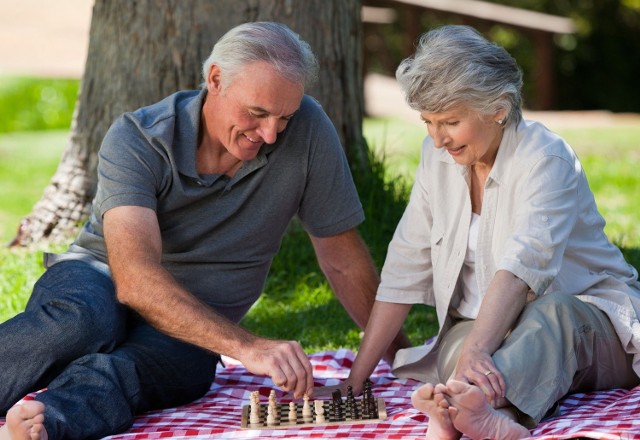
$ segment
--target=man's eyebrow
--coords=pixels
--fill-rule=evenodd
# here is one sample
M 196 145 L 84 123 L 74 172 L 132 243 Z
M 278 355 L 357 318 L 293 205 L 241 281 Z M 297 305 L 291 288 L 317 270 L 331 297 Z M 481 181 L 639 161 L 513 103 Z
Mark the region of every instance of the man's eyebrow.
M 266 109 L 263 108 L 258 106 L 251 106 L 250 105 L 249 110 L 270 115 L 272 114 L 271 112 Z M 294 116 L 298 111 L 299 110 L 297 110 L 292 113 L 288 115 L 284 115 L 283 118 L 290 118 Z

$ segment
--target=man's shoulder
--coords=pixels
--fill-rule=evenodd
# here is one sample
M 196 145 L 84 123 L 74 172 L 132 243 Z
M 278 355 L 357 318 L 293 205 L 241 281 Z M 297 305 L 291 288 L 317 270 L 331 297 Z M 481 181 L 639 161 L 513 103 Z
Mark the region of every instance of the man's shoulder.
M 302 100 L 300 106 L 298 113 L 306 115 L 317 115 L 321 114 L 325 115 L 326 113 L 323 108 L 321 103 L 314 97 L 310 95 L 304 95 Z
M 203 90 L 186 90 L 174 93 L 155 103 L 124 114 L 122 118 L 135 120 L 141 127 L 148 128 L 168 119 L 174 119 L 182 112 L 186 110 L 188 113 L 192 106 L 194 111 L 199 112 L 201 105 Z

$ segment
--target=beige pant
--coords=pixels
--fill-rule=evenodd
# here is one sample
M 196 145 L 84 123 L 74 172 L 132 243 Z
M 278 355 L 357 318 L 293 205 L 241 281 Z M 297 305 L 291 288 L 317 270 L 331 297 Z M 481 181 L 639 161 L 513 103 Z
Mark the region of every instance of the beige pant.
M 596 307 L 570 295 L 550 294 L 533 301 L 526 306 L 512 331 L 493 355 L 493 361 L 506 380 L 506 398 L 526 417 L 519 421 L 529 428 L 534 427 L 554 407 L 555 403 L 568 393 L 593 391 L 616 388 L 631 388 L 639 384 L 640 380 L 632 368 L 632 355 L 625 353 L 611 323 L 606 315 Z M 438 374 L 442 383 L 453 376 L 464 338 L 471 332 L 473 321 L 466 320 L 456 323 L 444 337 L 440 346 L 438 356 Z

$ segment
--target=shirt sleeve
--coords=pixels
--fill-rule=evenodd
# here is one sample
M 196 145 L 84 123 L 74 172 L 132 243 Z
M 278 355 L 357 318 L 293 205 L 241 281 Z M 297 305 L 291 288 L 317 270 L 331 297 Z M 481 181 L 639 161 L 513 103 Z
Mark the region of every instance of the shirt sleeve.
M 408 204 L 396 229 L 388 250 L 381 274 L 381 283 L 378 290 L 376 299 L 380 301 L 410 304 L 422 303 L 434 306 L 432 251 L 436 251 L 442 240 L 442 235 L 433 232 L 433 219 L 429 199 L 429 193 L 426 176 L 426 160 L 424 156 L 418 168 Z
M 327 237 L 344 232 L 357 226 L 364 220 L 364 213 L 343 148 L 333 125 L 318 103 L 311 101 L 309 117 L 312 122 L 310 137 L 308 141 L 312 143 L 309 154 L 306 184 L 298 212 L 298 216 L 310 234 L 317 237 Z
M 578 216 L 579 179 L 582 172 L 579 162 L 566 157 L 555 155 L 544 155 L 527 168 L 526 178 L 519 182 L 521 202 L 515 206 L 515 229 L 506 242 L 503 256 L 498 265 L 498 269 L 508 270 L 528 284 L 536 294 L 542 294 L 553 281 L 560 270 L 567 245 Z
M 162 180 L 157 170 L 161 169 L 163 160 L 137 128 L 136 124 L 125 115 L 117 120 L 111 127 L 105 137 L 99 152 L 98 177 L 98 190 L 94 204 L 100 217 L 108 210 L 118 206 L 140 206 L 153 209 L 157 209 L 157 190 Z

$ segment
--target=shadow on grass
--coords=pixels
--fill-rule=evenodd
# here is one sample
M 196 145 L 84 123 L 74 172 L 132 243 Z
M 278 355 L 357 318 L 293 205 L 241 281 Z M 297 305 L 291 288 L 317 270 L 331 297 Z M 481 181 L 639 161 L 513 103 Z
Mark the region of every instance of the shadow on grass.
M 630 248 L 620 247 L 621 250 L 625 258 L 625 260 L 639 271 L 640 271 L 640 248 Z

